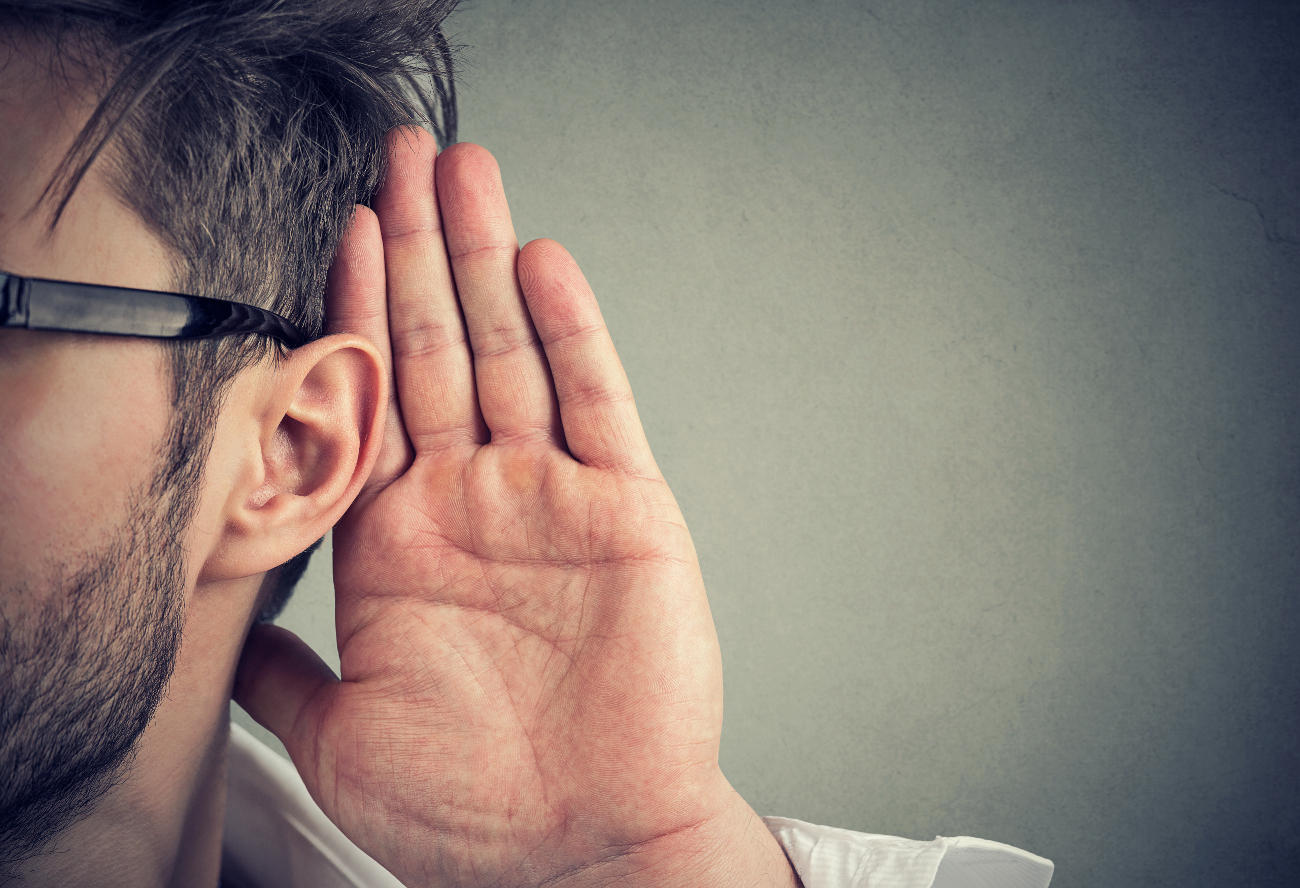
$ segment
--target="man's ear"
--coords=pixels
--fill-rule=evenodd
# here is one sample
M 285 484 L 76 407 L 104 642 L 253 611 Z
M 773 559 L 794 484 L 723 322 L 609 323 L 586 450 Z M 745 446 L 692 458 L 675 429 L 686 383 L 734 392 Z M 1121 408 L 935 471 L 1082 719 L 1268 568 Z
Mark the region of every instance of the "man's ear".
M 306 549 L 336 524 L 359 493 L 376 460 L 382 442 L 389 383 L 383 360 L 376 346 L 363 336 L 350 333 L 328 335 L 295 349 L 276 370 L 251 371 L 247 385 L 233 387 L 217 434 L 228 439 L 214 443 L 214 451 L 229 444 L 225 475 L 218 469 L 204 485 L 224 485 L 227 494 L 219 518 L 221 535 L 204 561 L 201 580 L 212 581 L 235 579 L 270 571 Z

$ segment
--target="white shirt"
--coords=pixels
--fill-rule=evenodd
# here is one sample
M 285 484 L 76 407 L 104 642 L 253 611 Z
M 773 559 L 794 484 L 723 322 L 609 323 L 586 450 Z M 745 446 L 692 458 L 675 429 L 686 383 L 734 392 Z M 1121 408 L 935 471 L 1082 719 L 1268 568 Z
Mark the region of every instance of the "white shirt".
M 228 792 L 222 860 L 222 888 L 402 888 L 402 883 L 356 846 L 319 810 L 293 765 L 238 725 L 232 723 L 228 771 Z M 784 850 L 806 888 L 1047 888 L 1053 872 L 1053 862 L 1011 846 L 974 837 L 938 837 L 928 842 L 811 824 L 795 819 L 768 816 L 762 818 Z

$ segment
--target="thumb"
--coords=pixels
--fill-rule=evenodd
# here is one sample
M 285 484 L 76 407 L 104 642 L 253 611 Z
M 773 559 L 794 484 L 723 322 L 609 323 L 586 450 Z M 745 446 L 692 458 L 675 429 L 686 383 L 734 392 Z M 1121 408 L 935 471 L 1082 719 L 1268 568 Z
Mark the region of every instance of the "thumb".
M 313 749 L 319 720 L 340 682 L 333 671 L 314 650 L 289 630 L 272 624 L 254 624 L 246 640 L 237 669 L 232 697 L 251 717 L 280 740 L 296 764 L 304 762 L 300 756 Z

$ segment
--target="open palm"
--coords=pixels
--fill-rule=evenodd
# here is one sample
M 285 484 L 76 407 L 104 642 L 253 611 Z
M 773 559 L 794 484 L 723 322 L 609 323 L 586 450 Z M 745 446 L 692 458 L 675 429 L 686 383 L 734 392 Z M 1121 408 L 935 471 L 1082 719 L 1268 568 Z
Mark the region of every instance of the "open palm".
M 439 154 L 427 131 L 406 127 L 389 133 L 390 174 L 372 212 L 360 206 L 330 275 L 328 331 L 364 334 L 390 355 L 393 374 L 385 439 L 367 485 L 333 532 L 340 679 L 318 662 L 304 667 L 302 644 L 281 629 L 260 630 L 260 667 L 240 691 L 252 713 L 282 739 L 317 803 L 353 840 L 410 885 L 537 885 L 630 853 L 713 818 L 732 794 L 717 765 L 723 699 L 720 655 L 696 554 L 680 511 L 649 450 L 627 381 L 593 295 L 573 259 L 554 241 L 536 240 L 519 251 L 494 158 L 475 144 L 458 144 Z

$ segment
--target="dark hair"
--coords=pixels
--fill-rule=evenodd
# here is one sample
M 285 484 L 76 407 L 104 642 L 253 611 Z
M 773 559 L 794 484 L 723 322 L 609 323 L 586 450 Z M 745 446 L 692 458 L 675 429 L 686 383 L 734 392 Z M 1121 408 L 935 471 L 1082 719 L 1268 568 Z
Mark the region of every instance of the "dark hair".
M 36 203 L 58 200 L 48 226 L 53 231 L 68 200 L 91 163 L 104 149 L 104 178 L 112 191 L 170 251 L 172 262 L 170 289 L 252 303 L 287 317 L 314 338 L 323 334 L 325 277 L 356 203 L 369 204 L 386 174 L 385 133 L 397 125 L 428 122 L 441 148 L 457 139 L 453 53 L 440 28 L 458 1 L 450 0 L 0 0 L 0 31 L 27 32 L 48 42 L 61 66 L 71 63 L 94 80 L 100 101 Z M 287 352 L 265 336 L 240 336 L 162 343 L 171 353 L 174 410 L 166 444 L 172 483 L 201 475 L 230 385 L 240 372 L 263 362 L 281 363 Z M 276 617 L 322 539 L 266 576 L 260 621 Z M 417 116 L 412 96 L 425 110 Z

